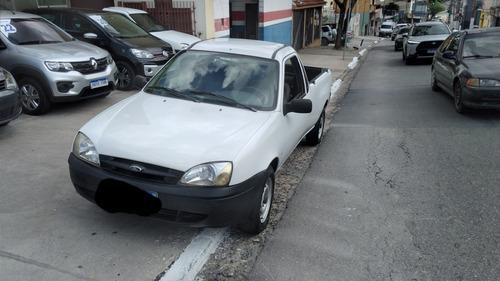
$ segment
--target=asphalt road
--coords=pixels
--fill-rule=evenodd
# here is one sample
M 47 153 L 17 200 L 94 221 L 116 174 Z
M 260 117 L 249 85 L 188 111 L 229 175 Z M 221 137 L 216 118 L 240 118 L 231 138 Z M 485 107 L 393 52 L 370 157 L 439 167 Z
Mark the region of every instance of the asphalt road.
M 24 115 L 0 129 L 0 280 L 5 281 L 32 280 L 155 280 L 169 265 L 175 261 L 191 241 L 203 229 L 176 227 L 159 221 L 126 214 L 108 214 L 76 193 L 70 181 L 67 160 L 75 133 L 87 120 L 111 105 L 135 93 L 115 91 L 107 97 L 56 106 L 48 114 L 41 116 Z
M 250 280 L 500 280 L 500 274 L 500 173 L 500 111 L 475 111 L 467 115 L 460 115 L 455 112 L 452 98 L 442 93 L 433 92 L 430 87 L 430 61 L 407 66 L 401 59 L 401 52 L 394 52 L 392 40 L 384 40 L 371 49 L 334 116 L 328 132 L 318 150 L 310 168 L 299 185 L 282 219 L 267 242 L 250 275 Z

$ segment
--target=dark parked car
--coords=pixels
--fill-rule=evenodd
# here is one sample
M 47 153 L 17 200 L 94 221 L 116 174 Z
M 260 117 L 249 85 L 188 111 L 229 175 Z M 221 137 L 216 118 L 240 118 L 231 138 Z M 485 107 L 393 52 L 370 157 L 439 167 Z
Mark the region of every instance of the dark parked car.
M 4 126 L 21 115 L 22 109 L 20 98 L 19 89 L 17 84 L 12 74 L 6 70 L 0 67 L 0 126 Z
M 434 56 L 431 71 L 431 81 L 432 89 L 437 91 L 441 89 L 454 97 L 455 110 L 459 113 L 463 113 L 469 108 L 491 108 L 500 109 L 500 27 L 486 28 L 455 31 L 443 43 L 436 52 Z
M 410 28 L 410 26 L 401 26 L 403 27 L 399 27 L 396 35 L 394 41 L 395 41 L 394 46 L 394 50 L 397 51 L 403 48 L 403 45 L 404 35 L 407 35 Z
M 174 55 L 171 45 L 153 36 L 138 26 L 121 14 L 99 10 L 79 8 L 41 8 L 25 10 L 26 12 L 37 14 L 54 23 L 76 38 L 96 45 L 108 51 L 112 56 L 118 68 L 118 74 L 117 89 L 122 90 L 130 90 L 133 86 L 133 80 L 136 75 L 151 77 Z

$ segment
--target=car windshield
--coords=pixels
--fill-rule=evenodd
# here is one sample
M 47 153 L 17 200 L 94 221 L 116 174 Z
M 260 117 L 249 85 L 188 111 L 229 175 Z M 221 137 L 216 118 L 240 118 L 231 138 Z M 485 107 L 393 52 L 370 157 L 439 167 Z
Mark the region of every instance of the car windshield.
M 391 29 L 392 27 L 392 25 L 390 24 L 384 24 L 380 27 L 383 29 Z
M 47 44 L 60 43 L 72 41 L 72 37 L 63 31 L 42 18 L 32 18 L 28 19 L 25 18 L 21 19 L 0 19 L 0 24 L 2 27 L 0 30 L 8 39 L 11 43 L 18 45 Z
M 90 14 L 89 17 L 104 28 L 110 35 L 117 38 L 140 37 L 144 36 L 148 36 L 148 33 L 121 14 L 113 13 L 98 13 L 94 14 Z
M 500 57 L 500 33 L 496 32 L 490 33 L 482 33 L 470 35 L 466 37 L 463 43 L 462 55 L 464 58 L 473 57 L 477 58 L 486 57 Z
M 407 27 L 403 27 L 398 30 L 398 34 L 401 34 L 408 33 L 409 28 Z
M 164 31 L 169 29 L 159 21 L 150 15 L 145 13 L 141 13 L 139 14 L 131 14 L 131 16 L 134 20 L 138 26 L 139 26 L 148 32 L 151 32 Z
M 187 51 L 178 55 L 171 60 L 167 64 L 144 88 L 144 92 L 160 95 L 166 95 L 177 98 L 193 99 L 197 102 L 204 102 L 221 104 L 255 110 L 274 110 L 277 101 L 278 63 L 273 60 L 237 55 L 198 51 Z
M 418 36 L 435 35 L 446 34 L 450 34 L 450 30 L 443 24 L 432 24 L 427 25 L 418 25 L 413 28 L 411 36 Z

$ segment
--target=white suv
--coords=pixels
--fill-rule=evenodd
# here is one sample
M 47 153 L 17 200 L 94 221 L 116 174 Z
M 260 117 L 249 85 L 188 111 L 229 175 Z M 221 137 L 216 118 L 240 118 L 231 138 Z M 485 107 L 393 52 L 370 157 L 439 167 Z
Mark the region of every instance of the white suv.
M 451 33 L 451 31 L 447 25 L 438 21 L 433 21 L 429 22 L 422 22 L 412 25 L 407 35 L 403 35 L 403 46 L 402 59 L 406 61 L 406 64 L 410 64 L 414 59 L 428 58 L 430 59 L 434 57 L 434 53 L 441 44 Z
M 25 13 L 0 10 L 0 66 L 11 72 L 19 85 L 23 110 L 26 114 L 37 115 L 44 114 L 50 109 L 51 103 L 74 101 L 94 97 L 107 95 L 114 90 L 117 73 L 117 68 L 113 60 L 108 52 L 95 46 L 75 39 L 58 27 L 39 16 Z

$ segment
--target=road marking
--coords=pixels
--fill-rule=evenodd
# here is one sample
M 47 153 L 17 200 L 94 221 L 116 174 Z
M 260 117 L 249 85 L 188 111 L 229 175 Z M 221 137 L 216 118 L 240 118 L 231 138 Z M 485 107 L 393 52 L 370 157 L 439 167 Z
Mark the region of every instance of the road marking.
M 226 228 L 207 228 L 194 238 L 179 257 L 160 280 L 161 281 L 190 281 L 195 280 L 196 276 L 209 258 L 212 255 L 228 233 Z

